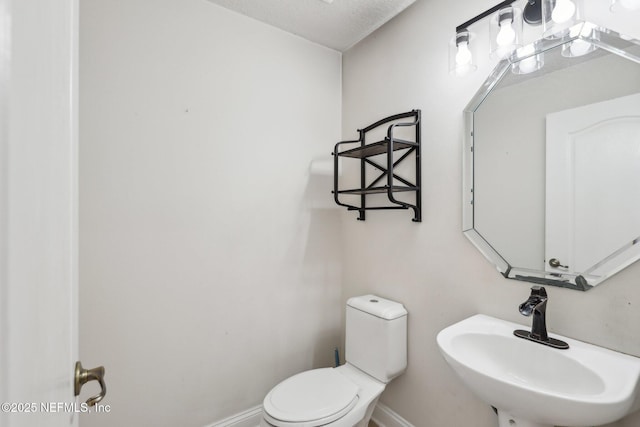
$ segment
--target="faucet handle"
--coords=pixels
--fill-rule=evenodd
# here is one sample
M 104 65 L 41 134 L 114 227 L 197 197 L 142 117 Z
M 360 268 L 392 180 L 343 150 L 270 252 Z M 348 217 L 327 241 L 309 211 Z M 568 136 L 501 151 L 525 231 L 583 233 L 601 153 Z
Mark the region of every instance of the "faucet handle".
M 535 285 L 531 287 L 531 296 L 535 295 L 543 298 L 547 298 L 547 294 L 546 290 L 543 286 Z

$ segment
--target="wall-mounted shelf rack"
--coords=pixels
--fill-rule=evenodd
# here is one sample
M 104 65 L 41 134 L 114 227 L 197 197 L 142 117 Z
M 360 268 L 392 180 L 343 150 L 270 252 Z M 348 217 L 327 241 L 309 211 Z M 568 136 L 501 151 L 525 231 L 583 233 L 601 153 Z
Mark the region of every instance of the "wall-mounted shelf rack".
M 334 158 L 334 200 L 339 205 L 359 212 L 358 220 L 365 220 L 365 214 L 366 210 L 412 209 L 414 214 L 413 222 L 421 222 L 421 193 L 420 128 L 421 114 L 420 110 L 413 110 L 409 112 L 393 115 L 380 120 L 362 129 L 358 129 L 359 136 L 358 140 L 342 141 L 337 143 L 332 154 Z M 338 157 L 346 157 L 360 159 L 360 187 L 339 190 Z M 413 154 L 415 162 L 415 179 L 414 183 L 398 175 L 394 169 Z M 389 204 L 372 206 L 367 205 L 367 195 L 386 194 Z M 397 138 L 393 133 L 404 127 L 414 127 L 414 133 L 415 137 L 413 141 Z M 383 139 L 368 143 L 367 137 L 380 128 L 389 123 L 386 135 Z M 415 192 L 415 203 L 397 199 L 394 194 L 403 192 Z M 340 199 L 340 195 L 360 195 L 360 205 L 346 203 Z M 367 173 L 367 165 L 372 166 L 368 169 L 377 171 L 378 175 L 370 180 Z M 384 155 L 384 161 L 381 165 L 370 158 Z M 348 144 L 361 144 L 357 147 L 348 149 L 342 148 Z M 394 159 L 394 152 L 403 150 L 398 159 Z M 380 184 L 386 177 L 386 184 Z M 412 119 L 407 122 L 403 119 Z

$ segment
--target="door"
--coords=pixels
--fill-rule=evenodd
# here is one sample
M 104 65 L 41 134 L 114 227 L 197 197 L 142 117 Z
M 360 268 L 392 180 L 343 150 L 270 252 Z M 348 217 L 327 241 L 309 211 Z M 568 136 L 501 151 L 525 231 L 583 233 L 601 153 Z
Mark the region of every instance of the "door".
M 77 327 L 77 104 L 78 0 L 0 0 L 0 347 L 0 423 L 3 427 L 38 426 L 59 427 L 77 425 L 73 380 L 74 366 L 78 356 Z
M 594 284 L 640 258 L 640 218 L 637 214 L 640 210 L 640 94 L 635 94 L 547 115 L 546 234 L 546 269 L 551 272 L 574 272 L 584 274 L 590 284 Z M 556 259 L 561 266 L 554 267 L 549 265 L 551 259 Z

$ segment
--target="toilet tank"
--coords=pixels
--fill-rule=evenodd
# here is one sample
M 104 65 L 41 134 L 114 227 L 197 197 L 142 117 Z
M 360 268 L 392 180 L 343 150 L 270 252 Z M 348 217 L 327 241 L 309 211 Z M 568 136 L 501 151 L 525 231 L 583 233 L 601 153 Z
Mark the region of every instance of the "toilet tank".
M 407 364 L 407 312 L 402 304 L 372 295 L 365 295 L 351 298 L 347 301 L 346 318 L 345 356 L 347 362 L 382 382 L 387 383 L 405 371 Z

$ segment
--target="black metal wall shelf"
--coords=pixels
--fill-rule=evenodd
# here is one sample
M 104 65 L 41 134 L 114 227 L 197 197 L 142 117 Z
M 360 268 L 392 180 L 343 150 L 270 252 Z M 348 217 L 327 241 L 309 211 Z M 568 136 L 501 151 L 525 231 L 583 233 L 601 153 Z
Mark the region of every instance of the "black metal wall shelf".
M 358 140 L 342 141 L 337 143 L 332 154 L 334 158 L 334 199 L 337 204 L 351 210 L 359 211 L 358 220 L 365 220 L 365 214 L 366 210 L 412 209 L 414 213 L 413 222 L 421 222 L 421 172 L 420 149 L 421 142 L 420 131 L 421 113 L 419 109 L 408 112 L 386 117 L 362 129 L 358 129 L 359 136 Z M 346 157 L 360 159 L 360 188 L 339 190 L 338 157 Z M 414 153 L 415 165 L 415 184 L 393 172 L 397 165 L 406 159 Z M 399 127 L 415 127 L 415 141 L 410 141 L 394 137 L 394 131 Z M 367 134 L 388 123 L 387 136 L 372 143 L 367 143 Z M 382 206 L 367 206 L 367 195 L 386 194 L 390 204 Z M 401 192 L 415 192 L 415 203 L 398 200 L 393 194 Z M 339 195 L 360 195 L 360 206 L 346 203 L 340 200 Z M 374 179 L 368 180 L 366 165 L 370 166 L 379 173 Z M 386 160 L 383 164 L 375 163 L 370 157 L 385 155 Z M 340 151 L 343 145 L 357 143 L 361 145 L 351 149 Z M 394 160 L 394 151 L 406 150 L 398 159 Z M 386 185 L 378 185 L 386 177 Z M 404 119 L 413 119 L 410 121 L 401 121 Z M 399 185 L 397 181 L 405 185 Z

